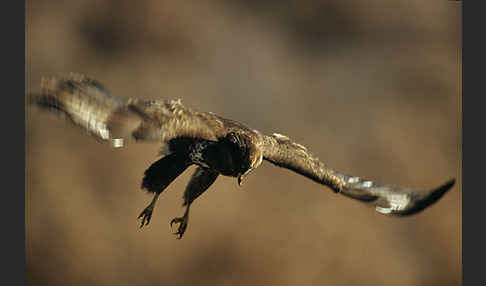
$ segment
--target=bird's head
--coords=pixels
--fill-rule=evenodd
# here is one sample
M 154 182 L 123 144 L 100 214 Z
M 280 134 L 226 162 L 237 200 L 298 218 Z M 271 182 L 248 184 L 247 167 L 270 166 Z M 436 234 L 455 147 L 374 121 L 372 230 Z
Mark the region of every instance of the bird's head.
M 235 171 L 237 179 L 238 185 L 241 187 L 244 179 L 255 169 L 262 163 L 263 157 L 263 152 L 250 137 L 244 134 L 240 134 L 232 132 L 228 134 L 228 140 L 235 145 L 237 149 L 235 153 L 236 154 L 234 162 L 235 164 Z
M 247 177 L 249 173 L 258 167 L 262 162 L 263 158 L 261 150 L 257 148 L 249 148 L 254 150 L 249 150 L 248 155 L 243 161 L 243 163 L 240 170 L 239 175 L 237 178 L 238 184 L 241 188 L 243 180 Z

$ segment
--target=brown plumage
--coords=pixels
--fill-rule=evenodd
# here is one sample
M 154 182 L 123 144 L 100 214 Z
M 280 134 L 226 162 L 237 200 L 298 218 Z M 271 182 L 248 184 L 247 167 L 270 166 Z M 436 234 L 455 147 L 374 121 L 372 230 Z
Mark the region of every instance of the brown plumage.
M 186 210 L 183 216 L 172 220 L 170 224 L 179 223 L 177 234 L 180 239 L 186 230 L 189 216 L 189 209 L 194 200 L 213 184 L 219 175 L 236 177 L 240 186 L 245 177 L 265 160 L 278 166 L 292 170 L 318 183 L 329 187 L 335 192 L 374 205 L 377 211 L 383 214 L 401 216 L 417 213 L 440 199 L 454 184 L 454 179 L 433 190 L 418 192 L 414 190 L 375 183 L 361 178 L 346 175 L 329 168 L 303 146 L 294 142 L 286 136 L 275 133 L 269 136 L 265 135 L 238 122 L 220 117 L 212 113 L 195 111 L 182 105 L 180 101 L 168 100 L 146 100 L 121 97 L 113 94 L 98 82 L 82 75 L 73 74 L 67 77 L 43 79 L 40 93 L 29 95 L 29 101 L 37 105 L 62 114 L 100 140 L 111 141 L 115 147 L 123 147 L 123 140 L 131 138 L 138 140 L 162 142 L 161 154 L 166 155 L 151 165 L 146 171 L 141 185 L 142 189 L 155 193 L 153 200 L 140 214 L 141 227 L 149 224 L 154 207 L 160 193 L 174 180 L 191 165 L 198 165 L 184 193 L 184 203 Z

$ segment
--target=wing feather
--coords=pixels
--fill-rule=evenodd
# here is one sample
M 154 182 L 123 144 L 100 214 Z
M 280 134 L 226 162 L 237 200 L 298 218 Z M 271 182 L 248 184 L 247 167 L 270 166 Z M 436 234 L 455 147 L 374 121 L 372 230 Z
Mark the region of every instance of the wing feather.
M 265 136 L 263 142 L 263 149 L 264 159 L 280 167 L 286 168 L 296 172 L 309 178 L 320 184 L 328 186 L 335 192 L 354 199 L 374 205 L 376 210 L 382 214 L 402 216 L 417 213 L 439 200 L 455 183 L 454 178 L 441 186 L 432 190 L 422 192 L 411 189 L 376 183 L 372 181 L 357 177 L 343 174 L 328 167 L 312 154 L 303 146 L 280 134 L 274 134 L 271 136 Z
M 42 79 L 40 94 L 30 94 L 29 102 L 64 115 L 74 123 L 87 131 L 97 139 L 105 140 L 132 137 L 137 140 L 141 140 L 165 142 L 177 137 L 185 137 L 212 140 L 216 140 L 224 131 L 223 124 L 219 118 L 211 113 L 196 112 L 186 107 L 178 100 L 145 100 L 123 97 L 114 94 L 97 81 L 79 74 L 72 74 L 67 77 L 58 78 L 54 77 Z

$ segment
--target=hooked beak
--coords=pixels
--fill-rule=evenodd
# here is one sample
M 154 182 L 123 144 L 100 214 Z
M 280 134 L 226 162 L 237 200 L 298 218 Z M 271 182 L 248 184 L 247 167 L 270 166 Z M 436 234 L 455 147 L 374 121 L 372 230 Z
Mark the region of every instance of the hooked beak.
M 238 183 L 238 184 L 241 188 L 243 184 L 243 181 L 248 174 L 252 171 L 252 169 L 248 169 L 244 174 L 239 175 L 237 179 Z
M 243 178 L 244 180 L 244 175 L 240 175 L 240 177 L 239 175 L 237 179 L 239 187 L 242 187 L 243 183 L 242 185 Z

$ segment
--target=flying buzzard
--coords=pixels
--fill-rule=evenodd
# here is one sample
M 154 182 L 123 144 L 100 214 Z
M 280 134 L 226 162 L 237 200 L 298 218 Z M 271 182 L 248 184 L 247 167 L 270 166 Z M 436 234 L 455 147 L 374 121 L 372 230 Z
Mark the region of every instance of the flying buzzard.
M 184 193 L 184 204 L 186 208 L 183 216 L 175 218 L 170 222 L 171 228 L 174 223 L 178 224 L 177 237 L 181 239 L 187 227 L 190 206 L 198 197 L 212 185 L 219 175 L 236 177 L 240 187 L 246 176 L 266 160 L 277 166 L 289 169 L 330 188 L 336 193 L 374 205 L 377 211 L 383 214 L 399 216 L 411 215 L 424 209 L 439 200 L 455 183 L 454 178 L 436 189 L 423 192 L 377 183 L 357 177 L 343 174 L 329 168 L 303 146 L 280 134 L 265 135 L 238 122 L 224 118 L 209 112 L 198 112 L 182 105 L 180 101 L 168 100 L 146 100 L 117 96 L 103 86 L 97 81 L 82 75 L 73 74 L 60 78 L 43 78 L 40 92 L 28 96 L 29 102 L 64 115 L 77 125 L 83 128 L 96 138 L 110 142 L 116 147 L 123 146 L 124 139 L 133 138 L 137 140 L 162 142 L 161 158 L 146 170 L 140 187 L 155 194 L 150 204 L 140 213 L 141 227 L 149 224 L 158 197 L 170 183 L 190 166 L 194 164 L 198 166 L 192 176 Z

